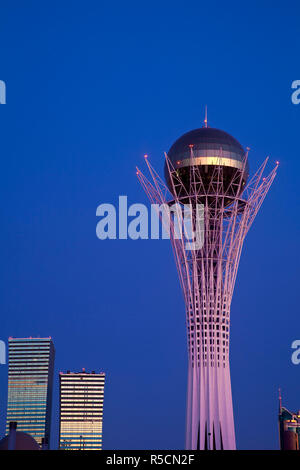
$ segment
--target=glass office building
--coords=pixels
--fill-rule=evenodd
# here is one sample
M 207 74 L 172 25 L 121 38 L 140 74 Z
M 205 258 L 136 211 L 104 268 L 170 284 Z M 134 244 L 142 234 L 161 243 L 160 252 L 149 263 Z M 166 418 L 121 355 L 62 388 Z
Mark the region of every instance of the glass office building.
M 50 441 L 51 414 L 52 402 L 53 374 L 55 353 L 53 343 L 51 338 L 9 338 L 9 361 L 8 384 L 8 393 L 7 416 L 6 432 L 8 435 L 9 429 L 9 423 L 13 421 L 17 422 L 17 430 L 30 434 L 41 446 L 43 442 L 46 448 Z
M 102 450 L 102 444 L 103 405 L 104 397 L 105 373 L 87 373 L 84 368 L 82 372 L 74 373 L 69 371 L 66 373 L 60 373 L 60 418 L 59 441 L 59 448 L 63 450 Z

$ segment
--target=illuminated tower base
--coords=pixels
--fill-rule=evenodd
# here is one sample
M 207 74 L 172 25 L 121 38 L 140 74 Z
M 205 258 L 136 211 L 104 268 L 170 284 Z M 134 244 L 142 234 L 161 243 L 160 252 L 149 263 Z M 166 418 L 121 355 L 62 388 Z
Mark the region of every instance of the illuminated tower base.
M 234 426 L 230 376 L 230 371 L 228 362 L 224 367 L 217 367 L 213 364 L 200 367 L 194 365 L 189 360 L 188 375 L 187 409 L 186 436 L 186 449 L 229 449 L 233 450 L 236 448 Z

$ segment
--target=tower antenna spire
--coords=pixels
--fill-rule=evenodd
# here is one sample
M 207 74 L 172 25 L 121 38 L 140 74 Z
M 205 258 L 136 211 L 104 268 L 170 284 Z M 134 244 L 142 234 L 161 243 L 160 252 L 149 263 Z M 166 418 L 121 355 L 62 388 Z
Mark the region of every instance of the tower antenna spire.
M 204 126 L 202 127 L 206 128 L 208 127 L 207 114 L 207 105 L 205 105 L 205 111 Z

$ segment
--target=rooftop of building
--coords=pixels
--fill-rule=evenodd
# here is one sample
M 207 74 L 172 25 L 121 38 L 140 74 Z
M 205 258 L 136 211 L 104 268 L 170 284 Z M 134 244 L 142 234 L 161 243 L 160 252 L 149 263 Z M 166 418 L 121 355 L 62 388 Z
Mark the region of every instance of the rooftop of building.
M 23 337 L 19 338 L 10 336 L 8 339 L 10 341 L 25 341 L 32 340 L 36 341 L 47 340 L 52 340 L 52 338 L 51 336 L 47 337 Z
M 61 372 L 60 370 L 59 374 L 64 376 L 65 375 L 77 375 L 75 376 L 82 375 L 88 375 L 105 376 L 105 372 L 97 372 L 93 370 L 91 372 L 87 372 L 85 368 L 84 367 L 81 371 L 77 372 L 72 372 L 69 370 L 66 371 L 68 372 Z

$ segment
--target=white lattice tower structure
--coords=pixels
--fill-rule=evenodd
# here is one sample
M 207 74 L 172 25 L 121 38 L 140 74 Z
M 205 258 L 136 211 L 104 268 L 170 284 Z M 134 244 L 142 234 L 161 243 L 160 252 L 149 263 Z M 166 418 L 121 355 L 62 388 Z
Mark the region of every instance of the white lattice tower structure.
M 201 227 L 203 239 L 201 249 L 187 250 L 187 234 L 182 229 L 182 237 L 178 239 L 175 218 L 183 225 L 184 212 L 178 209 L 171 219 L 170 236 L 186 307 L 186 319 L 188 343 L 188 377 L 186 431 L 186 449 L 236 449 L 233 413 L 229 361 L 230 307 L 243 243 L 246 235 L 275 177 L 278 163 L 267 177 L 263 176 L 268 157 L 246 185 L 245 174 L 248 156 L 248 150 L 244 155 L 243 159 L 236 164 L 229 184 L 226 172 L 226 155 L 221 147 L 212 161 L 212 156 L 195 156 L 193 146 L 190 145 L 188 167 L 187 159 L 174 163 L 165 153 L 165 175 L 168 182 L 164 182 L 151 165 L 147 157 L 145 159 L 151 178 L 151 182 L 137 168 L 137 176 L 152 204 L 177 204 L 179 208 L 189 204 L 192 209 L 193 230 L 199 230 L 196 214 L 197 203 L 203 205 L 203 219 Z M 203 162 L 211 165 L 209 183 L 203 172 Z M 159 211 L 162 222 L 166 220 Z M 184 173 L 179 171 L 184 166 Z

